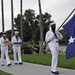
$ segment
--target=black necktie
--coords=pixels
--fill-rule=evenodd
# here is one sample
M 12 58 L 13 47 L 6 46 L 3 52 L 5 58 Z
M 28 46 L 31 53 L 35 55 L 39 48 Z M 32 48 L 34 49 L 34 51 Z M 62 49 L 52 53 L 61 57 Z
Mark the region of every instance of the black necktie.
M 5 41 L 6 39 L 6 37 L 2 37 L 4 38 Z
M 16 40 L 18 41 L 18 36 L 16 36 Z

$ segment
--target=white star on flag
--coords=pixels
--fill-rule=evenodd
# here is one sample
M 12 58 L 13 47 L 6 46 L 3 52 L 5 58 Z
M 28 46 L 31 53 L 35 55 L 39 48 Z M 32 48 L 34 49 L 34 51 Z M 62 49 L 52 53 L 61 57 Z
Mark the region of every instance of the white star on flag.
M 74 42 L 75 38 L 72 38 L 72 35 L 69 40 L 69 44 Z

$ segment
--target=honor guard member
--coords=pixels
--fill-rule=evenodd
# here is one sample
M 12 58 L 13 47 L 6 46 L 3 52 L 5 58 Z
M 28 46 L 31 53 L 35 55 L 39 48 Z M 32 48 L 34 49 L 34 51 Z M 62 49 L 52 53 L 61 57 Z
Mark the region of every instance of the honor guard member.
M 10 60 L 8 54 L 8 50 L 9 40 L 6 36 L 6 32 L 4 32 L 3 31 L 2 36 L 0 39 L 1 51 L 1 66 L 4 66 L 4 62 L 3 64 L 4 59 L 4 55 L 5 53 L 7 64 L 7 66 L 10 66 L 11 65 Z
M 12 38 L 11 43 L 13 44 L 13 48 L 14 58 L 14 62 L 15 64 L 19 63 L 20 64 L 24 64 L 22 63 L 21 54 L 21 44 L 22 42 L 20 37 L 18 36 L 19 32 L 17 31 L 15 31 L 15 34 Z M 18 52 L 18 63 L 17 60 L 16 55 Z
M 49 48 L 51 52 L 52 56 L 51 68 L 51 72 L 54 74 L 59 74 L 59 72 L 57 70 L 57 64 L 58 60 L 59 48 L 59 39 L 60 41 L 63 37 L 62 34 L 58 31 L 56 29 L 56 23 L 54 22 L 52 22 L 49 27 L 50 29 L 49 30 L 46 34 L 45 39 L 46 43 L 48 43 Z

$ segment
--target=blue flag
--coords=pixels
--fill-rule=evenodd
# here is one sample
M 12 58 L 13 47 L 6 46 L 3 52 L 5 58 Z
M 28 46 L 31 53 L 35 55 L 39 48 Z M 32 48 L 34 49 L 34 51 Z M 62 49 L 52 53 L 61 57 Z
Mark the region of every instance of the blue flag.
M 66 58 L 68 59 L 75 56 L 75 13 L 73 16 L 63 27 L 65 31 L 69 37 L 69 39 L 66 50 Z

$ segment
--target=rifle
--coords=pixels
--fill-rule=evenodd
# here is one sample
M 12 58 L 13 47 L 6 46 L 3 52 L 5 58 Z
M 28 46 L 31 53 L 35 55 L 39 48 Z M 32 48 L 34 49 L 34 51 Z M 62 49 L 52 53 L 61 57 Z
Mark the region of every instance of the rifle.
M 42 49 L 41 51 L 43 51 L 43 49 L 45 49 L 49 42 L 53 39 L 55 38 L 54 37 L 46 43 L 45 41 L 45 44 Z

